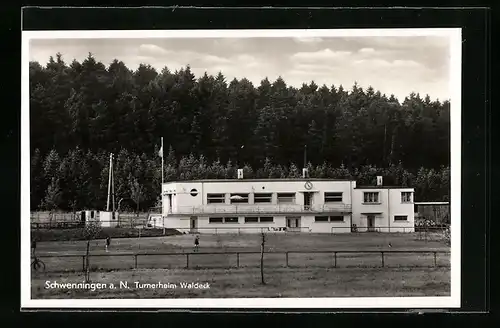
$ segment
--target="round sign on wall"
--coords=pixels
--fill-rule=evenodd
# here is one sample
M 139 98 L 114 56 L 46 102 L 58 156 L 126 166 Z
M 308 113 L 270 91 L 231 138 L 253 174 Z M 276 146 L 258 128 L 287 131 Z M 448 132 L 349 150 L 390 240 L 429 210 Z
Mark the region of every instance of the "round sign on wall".
M 309 181 L 307 181 L 304 186 L 307 190 L 313 189 L 312 188 L 313 186 L 311 182 Z
M 191 196 L 195 197 L 195 195 L 196 197 L 198 193 L 197 189 L 192 189 L 190 192 Z

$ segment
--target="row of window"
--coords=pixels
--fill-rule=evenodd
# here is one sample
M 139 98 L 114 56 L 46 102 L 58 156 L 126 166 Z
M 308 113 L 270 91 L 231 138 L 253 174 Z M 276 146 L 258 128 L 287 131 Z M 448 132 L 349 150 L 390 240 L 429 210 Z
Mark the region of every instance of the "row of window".
M 230 194 L 230 200 L 231 204 L 249 204 L 249 194 L 241 193 Z M 342 202 L 343 198 L 343 192 L 324 192 L 324 202 L 327 203 Z M 278 204 L 294 204 L 296 195 L 295 193 L 278 193 L 277 196 Z M 254 203 L 272 203 L 272 193 L 254 193 Z M 225 203 L 225 194 L 221 193 L 215 194 L 207 194 L 207 204 Z M 364 203 L 380 203 L 379 192 L 364 192 Z M 401 203 L 412 203 L 412 192 L 401 192 Z
M 364 203 L 380 203 L 379 192 L 364 192 Z M 401 192 L 401 202 L 404 203 L 411 203 L 412 201 L 412 192 Z
M 316 216 L 315 218 L 315 222 L 340 222 L 344 221 L 344 216 Z
M 249 204 L 249 194 L 241 193 L 234 193 L 230 194 L 230 204 Z M 225 203 L 225 194 L 221 193 L 214 193 L 210 194 L 207 194 L 207 203 L 210 204 L 221 203 Z M 254 193 L 254 203 L 272 203 L 272 193 Z M 278 193 L 278 203 L 287 203 L 285 204 L 295 203 L 295 193 Z
M 274 222 L 274 217 L 245 217 L 244 220 L 245 223 L 270 223 Z M 315 216 L 315 222 L 344 222 L 344 216 Z M 226 218 L 218 217 L 209 217 L 209 223 L 239 223 L 238 217 L 224 217 Z M 393 217 L 395 221 L 407 221 L 408 217 L 404 215 L 398 215 Z
M 316 216 L 315 218 L 315 222 L 340 222 L 344 221 L 344 217 L 342 216 Z M 406 221 L 408 220 L 408 216 L 404 215 L 398 215 L 394 216 L 394 218 L 395 221 Z
M 243 193 L 234 193 L 230 194 L 230 204 L 249 204 L 249 194 Z M 277 193 L 277 198 L 278 204 L 294 204 L 296 201 L 296 193 Z M 225 194 L 221 193 L 212 193 L 207 195 L 207 204 L 221 203 L 225 203 Z M 272 203 L 272 193 L 254 193 L 254 203 Z M 336 202 L 342 202 L 342 192 L 325 192 L 325 198 L 324 196 L 325 203 Z
M 274 222 L 274 218 L 272 217 L 245 217 L 244 220 L 245 223 L 270 223 Z M 239 222 L 238 217 L 224 217 L 226 218 L 218 217 L 212 217 L 210 218 L 209 219 L 209 223 L 237 223 Z

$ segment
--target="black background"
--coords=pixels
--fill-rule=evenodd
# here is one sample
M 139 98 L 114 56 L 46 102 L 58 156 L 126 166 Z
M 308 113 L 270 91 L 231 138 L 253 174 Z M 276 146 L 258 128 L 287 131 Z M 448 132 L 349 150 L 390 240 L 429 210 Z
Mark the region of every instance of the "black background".
M 22 30 L 112 30 L 167 29 L 297 29 L 313 28 L 318 29 L 341 28 L 442 28 L 457 27 L 462 28 L 462 219 L 462 268 L 461 278 L 462 309 L 448 311 L 487 311 L 489 307 L 487 292 L 490 288 L 487 264 L 487 255 L 490 207 L 490 142 L 489 92 L 490 56 L 489 50 L 490 12 L 485 9 L 310 9 L 216 9 L 182 8 L 169 8 L 114 9 L 110 8 L 75 9 L 65 8 L 42 9 L 38 8 L 24 8 L 22 15 Z M 3 132 L 2 139 L 3 151 L 10 156 L 2 156 L 2 172 L 15 171 L 17 174 L 7 174 L 1 185 L 2 198 L 12 214 L 4 219 L 10 219 L 13 229 L 4 228 L 14 240 L 14 247 L 19 250 L 20 158 L 20 106 L 20 93 L 11 92 L 12 104 L 2 112 L 7 119 L 0 120 Z M 15 76 L 20 76 L 20 31 L 19 25 L 10 27 L 10 38 L 4 39 L 12 42 L 12 69 Z M 14 288 L 21 285 L 19 271 L 10 269 L 6 278 L 14 292 L 9 301 L 8 313 L 19 312 L 20 304 L 19 290 Z M 319 314 L 306 317 L 290 317 L 296 325 L 309 326 L 323 316 Z M 176 319 L 194 316 L 169 313 L 168 325 L 174 324 Z M 343 313 L 349 323 L 355 323 L 360 316 L 356 313 Z M 42 324 L 37 313 L 24 314 L 30 322 Z M 125 319 L 129 323 L 138 322 L 147 324 L 144 320 L 128 314 Z M 9 23 L 16 19 L 11 15 L 20 15 L 19 11 L 9 11 L 6 18 Z M 105 313 L 97 313 L 87 317 L 99 322 Z M 418 323 L 421 316 L 415 313 L 410 317 Z M 464 318 L 456 315 L 450 318 L 457 323 Z M 372 324 L 380 320 L 382 315 L 371 317 Z M 11 83 L 10 89 L 19 90 L 20 84 Z M 19 268 L 19 256 L 16 252 L 17 261 L 10 268 Z M 223 312 L 224 321 L 232 319 L 232 315 Z M 70 315 L 73 320 L 83 316 L 75 312 Z M 372 312 L 376 309 L 357 309 L 358 312 Z M 434 324 L 441 324 L 437 316 L 432 315 Z M 288 312 L 302 312 L 305 310 L 284 310 Z M 386 308 L 377 312 L 389 312 Z M 286 323 L 280 320 L 280 325 Z

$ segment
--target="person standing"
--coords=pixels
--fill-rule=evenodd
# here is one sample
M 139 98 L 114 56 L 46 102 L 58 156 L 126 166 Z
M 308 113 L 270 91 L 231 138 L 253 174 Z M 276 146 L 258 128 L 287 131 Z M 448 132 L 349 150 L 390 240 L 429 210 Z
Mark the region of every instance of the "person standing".
M 105 247 L 107 253 L 108 251 L 108 249 L 110 245 L 110 238 L 111 237 L 107 236 L 105 242 Z
M 196 236 L 195 239 L 194 243 L 195 245 L 195 249 L 194 247 L 195 252 L 198 252 L 199 246 L 199 236 Z

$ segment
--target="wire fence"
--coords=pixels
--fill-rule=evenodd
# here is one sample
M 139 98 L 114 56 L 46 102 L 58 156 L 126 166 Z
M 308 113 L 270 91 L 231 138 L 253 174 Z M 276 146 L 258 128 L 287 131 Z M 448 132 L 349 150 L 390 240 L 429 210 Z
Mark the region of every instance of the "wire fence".
M 324 250 L 322 251 L 306 251 L 264 252 L 264 267 L 273 268 L 279 267 L 290 268 L 327 268 L 389 268 L 422 267 L 450 267 L 450 251 L 358 251 L 342 250 L 330 251 Z M 129 270 L 138 269 L 204 269 L 227 268 L 248 268 L 260 266 L 260 252 L 255 251 L 213 252 L 194 252 L 181 253 L 129 253 L 107 254 L 93 254 L 89 256 L 91 271 Z M 86 271 L 86 255 L 76 254 L 66 254 L 62 255 L 39 255 L 36 257 L 45 263 L 45 272 L 73 272 Z
M 81 220 L 78 213 L 38 212 L 30 212 L 30 224 L 32 229 L 73 229 L 85 227 L 85 222 Z M 149 221 L 150 213 L 119 213 L 116 220 L 112 221 L 100 220 L 102 226 L 128 228 L 133 228 L 150 227 Z

